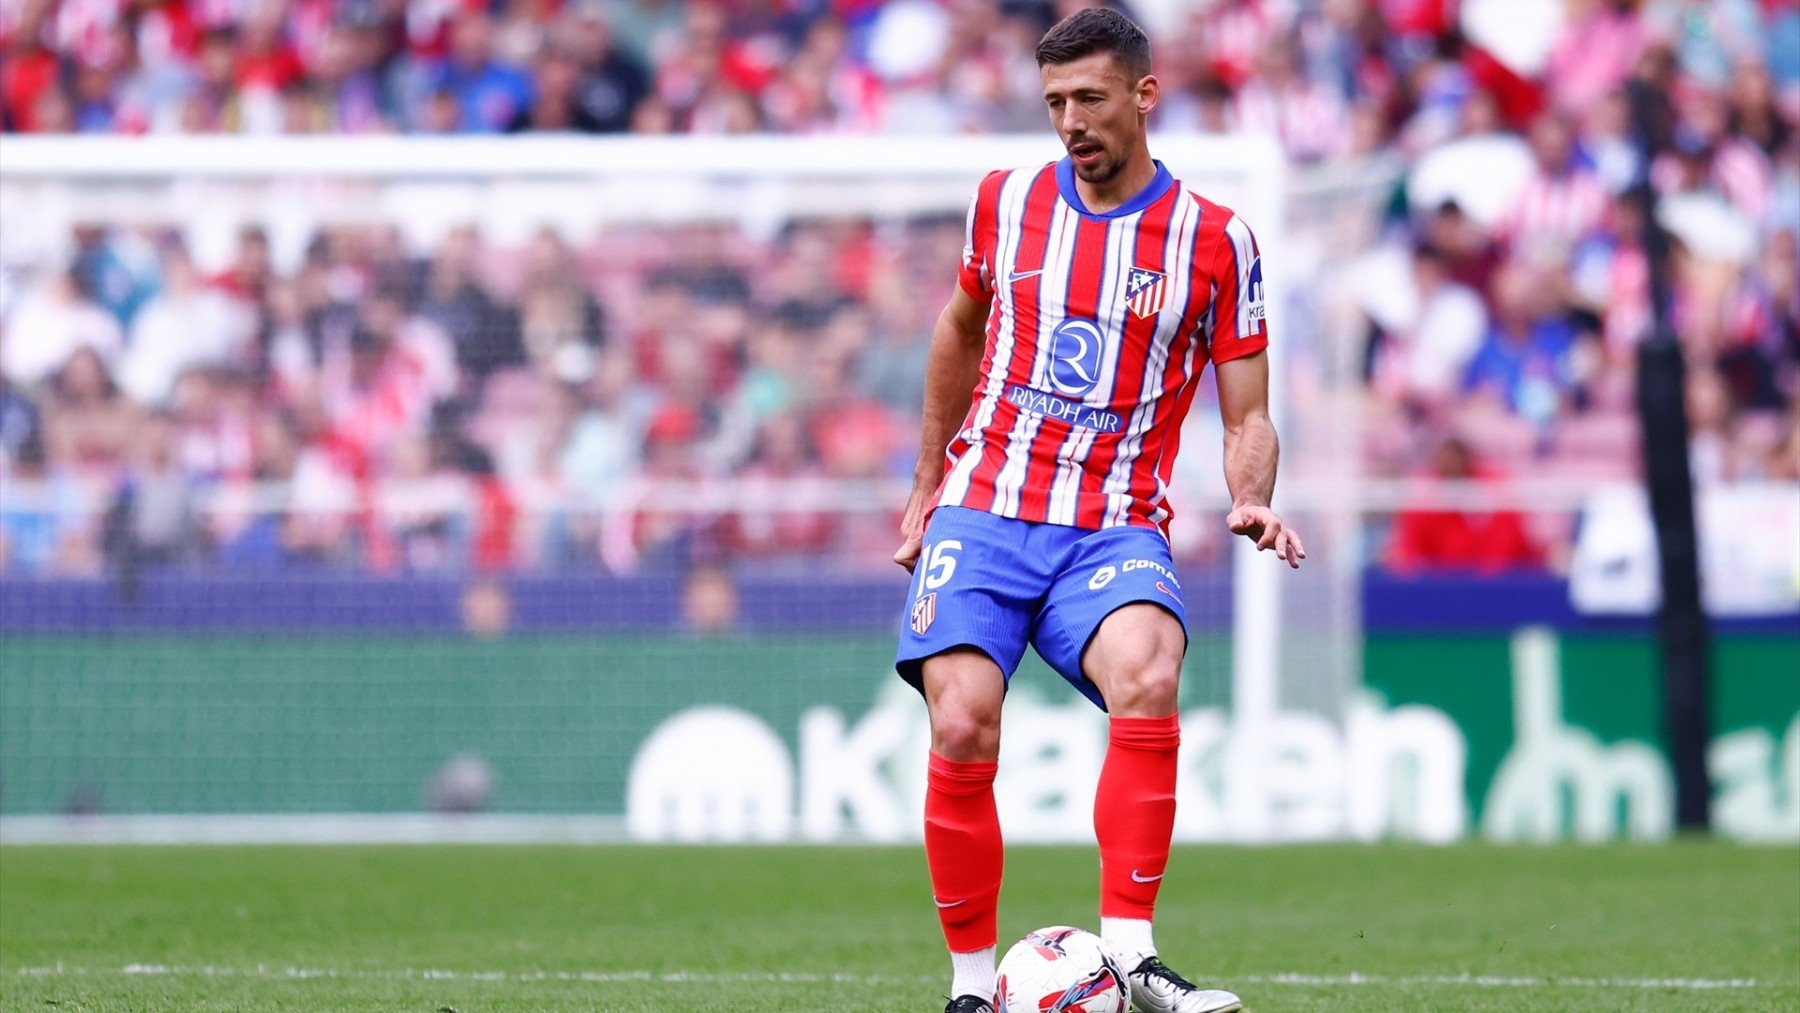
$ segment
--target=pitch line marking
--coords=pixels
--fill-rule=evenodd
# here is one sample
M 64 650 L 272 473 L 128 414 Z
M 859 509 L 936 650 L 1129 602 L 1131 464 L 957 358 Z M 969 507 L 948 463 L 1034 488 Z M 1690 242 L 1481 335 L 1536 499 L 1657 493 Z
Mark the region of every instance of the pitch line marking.
M 554 981 L 600 983 L 667 983 L 920 984 L 938 981 L 938 976 L 890 976 L 843 973 L 783 972 L 619 971 L 460 971 L 437 969 L 362 970 L 261 965 L 251 967 L 189 966 L 132 963 L 114 969 L 58 965 L 19 967 L 12 972 L 19 977 L 100 976 L 197 977 L 238 977 L 254 979 L 286 979 L 417 980 L 463 982 Z M 1276 973 L 1231 976 L 1228 984 L 1274 986 L 1342 987 L 1373 986 L 1462 986 L 1492 988 L 1529 988 L 1552 987 L 1691 990 L 1753 989 L 1777 984 L 1752 978 L 1559 977 L 1483 975 L 1401 975 Z

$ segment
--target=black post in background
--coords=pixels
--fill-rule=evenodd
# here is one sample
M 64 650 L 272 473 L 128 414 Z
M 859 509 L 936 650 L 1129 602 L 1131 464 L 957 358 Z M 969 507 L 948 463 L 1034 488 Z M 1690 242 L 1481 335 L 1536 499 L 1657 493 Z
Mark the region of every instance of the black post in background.
M 1637 350 L 1637 403 L 1642 429 L 1646 481 L 1660 562 L 1661 600 L 1657 621 L 1665 697 L 1665 727 L 1674 775 L 1676 822 L 1680 830 L 1705 832 L 1710 829 L 1710 784 L 1704 760 L 1709 739 L 1709 625 L 1701 603 L 1698 542 L 1689 456 L 1689 427 L 1685 403 L 1685 371 L 1682 348 L 1669 319 L 1669 237 L 1656 219 L 1656 196 L 1648 170 L 1665 137 L 1667 93 L 1657 82 L 1637 79 L 1629 87 L 1633 121 L 1642 143 L 1643 161 L 1633 193 L 1642 215 L 1654 318 L 1653 332 Z

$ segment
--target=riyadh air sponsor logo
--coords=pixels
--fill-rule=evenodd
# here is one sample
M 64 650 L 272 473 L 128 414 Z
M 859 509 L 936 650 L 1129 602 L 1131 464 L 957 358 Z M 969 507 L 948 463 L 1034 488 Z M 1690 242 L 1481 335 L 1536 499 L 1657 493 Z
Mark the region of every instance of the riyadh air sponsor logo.
M 1166 302 L 1168 291 L 1166 274 L 1135 267 L 1128 278 L 1126 297 L 1127 305 L 1131 313 L 1138 318 L 1147 318 L 1160 312 Z
M 923 636 L 929 629 L 935 618 L 935 610 L 936 592 L 931 592 L 922 596 L 915 601 L 910 613 L 910 627 L 915 634 Z
M 1244 294 L 1247 304 L 1247 319 L 1254 324 L 1265 319 L 1265 297 L 1263 277 L 1260 254 L 1253 259 L 1247 278 L 1247 290 Z
M 1014 384 L 1006 389 L 1006 399 L 1024 411 L 1059 420 L 1072 426 L 1110 433 L 1122 431 L 1124 420 L 1120 414 L 1069 400 L 1048 392 Z
M 1063 320 L 1052 332 L 1050 343 L 1050 365 L 1048 378 L 1056 393 L 1073 398 L 1085 397 L 1097 385 L 1105 339 L 1104 333 L 1096 322 L 1089 320 L 1072 318 Z

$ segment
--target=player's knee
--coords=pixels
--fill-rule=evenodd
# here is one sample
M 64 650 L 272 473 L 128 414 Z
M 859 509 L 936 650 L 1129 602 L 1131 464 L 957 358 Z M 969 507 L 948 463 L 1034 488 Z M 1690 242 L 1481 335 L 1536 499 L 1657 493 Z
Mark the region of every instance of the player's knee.
M 997 758 L 1000 727 L 1000 710 L 1004 699 L 1005 681 L 995 663 L 983 653 L 969 649 L 948 652 L 927 660 L 924 666 L 923 681 L 931 724 L 933 750 L 949 760 L 983 761 Z
M 932 750 L 947 759 L 965 761 L 983 761 L 997 758 L 1000 732 L 999 709 L 978 703 L 963 701 L 946 701 L 931 712 Z
M 1179 660 L 1159 656 L 1141 666 L 1120 670 L 1110 682 L 1112 690 L 1108 700 L 1109 711 L 1116 715 L 1159 716 L 1175 712 L 1179 695 Z
M 983 761 L 997 758 L 1000 732 L 1000 709 L 998 701 L 988 700 L 984 694 L 949 692 L 939 695 L 930 709 L 933 751 L 948 759 L 966 761 Z

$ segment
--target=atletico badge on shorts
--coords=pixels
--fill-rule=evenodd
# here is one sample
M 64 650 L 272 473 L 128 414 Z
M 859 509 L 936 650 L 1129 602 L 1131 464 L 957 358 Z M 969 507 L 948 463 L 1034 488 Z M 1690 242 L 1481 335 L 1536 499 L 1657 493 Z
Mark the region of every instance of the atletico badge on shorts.
M 935 618 L 935 591 L 919 597 L 913 604 L 910 615 L 910 627 L 916 635 L 925 635 Z
M 1127 305 L 1133 315 L 1139 318 L 1146 318 L 1157 314 L 1164 306 L 1167 295 L 1167 278 L 1166 274 L 1133 267 L 1127 281 Z

